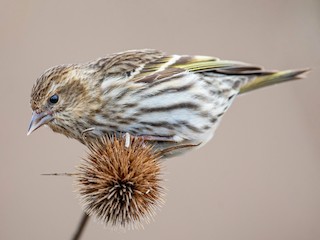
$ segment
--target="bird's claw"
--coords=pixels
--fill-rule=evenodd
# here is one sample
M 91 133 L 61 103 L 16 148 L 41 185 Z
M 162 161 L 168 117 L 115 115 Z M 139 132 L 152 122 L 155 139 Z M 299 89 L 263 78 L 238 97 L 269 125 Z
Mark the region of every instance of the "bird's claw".
M 134 136 L 127 132 L 121 136 L 124 138 L 125 142 L 125 147 L 128 148 L 130 147 L 131 143 L 131 139 L 138 139 L 142 140 L 142 146 L 145 147 L 145 143 L 144 142 L 145 140 L 143 136 Z
M 88 128 L 82 131 L 81 134 L 82 140 L 85 141 L 86 139 L 86 134 L 89 132 L 94 130 L 94 127 L 90 127 L 92 128 Z

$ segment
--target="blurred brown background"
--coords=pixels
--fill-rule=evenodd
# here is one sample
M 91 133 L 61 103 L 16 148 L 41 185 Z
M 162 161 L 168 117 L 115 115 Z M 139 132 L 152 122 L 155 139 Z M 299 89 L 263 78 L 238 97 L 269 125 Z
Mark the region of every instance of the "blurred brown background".
M 145 230 L 133 231 L 113 231 L 91 220 L 82 239 L 169 239 L 270 240 L 320 239 L 320 80 L 320 0 L 254 1 L 128 1 L 42 1 L 38 0 L 2 1 L 0 7 L 0 50 L 1 80 L 0 191 L 0 239 L 70 239 L 82 212 L 72 184 L 72 177 L 46 177 L 39 174 L 57 172 L 71 172 L 85 154 L 85 148 L 75 141 L 53 133 L 47 128 L 40 129 L 27 138 L 26 133 L 31 115 L 29 97 L 32 86 L 36 79 L 45 69 L 58 64 L 88 61 L 114 52 L 130 49 L 147 48 L 161 49 L 169 53 L 210 55 L 262 65 L 269 69 L 312 68 L 307 80 L 271 87 L 239 97 L 224 118 L 214 140 L 199 150 L 167 161 L 165 165 L 168 191 L 165 205 L 151 224 L 145 226 Z

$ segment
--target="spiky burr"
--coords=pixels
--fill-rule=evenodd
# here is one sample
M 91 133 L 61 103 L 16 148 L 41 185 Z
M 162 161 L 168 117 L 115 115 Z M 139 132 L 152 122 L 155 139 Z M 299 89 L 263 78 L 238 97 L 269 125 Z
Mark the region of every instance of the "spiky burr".
M 88 145 L 90 152 L 78 168 L 79 172 L 76 179 L 79 195 L 85 211 L 88 215 L 93 216 L 107 225 L 115 227 L 136 227 L 150 220 L 155 213 L 155 211 L 163 202 L 163 193 L 161 167 L 161 152 L 157 151 L 150 145 L 145 145 L 141 139 L 134 138 L 130 140 L 129 146 L 126 146 L 126 140 L 122 138 L 110 137 L 102 137 L 93 142 Z

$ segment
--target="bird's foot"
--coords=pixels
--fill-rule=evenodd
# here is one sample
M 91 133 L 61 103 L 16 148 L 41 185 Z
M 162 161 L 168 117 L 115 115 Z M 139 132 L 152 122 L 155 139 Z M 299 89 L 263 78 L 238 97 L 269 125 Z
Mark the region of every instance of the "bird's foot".
M 127 148 L 129 147 L 131 142 L 131 138 L 138 139 L 142 140 L 142 142 L 167 142 L 178 143 L 182 141 L 183 139 L 177 136 L 163 136 L 145 135 L 140 135 L 134 136 L 127 132 L 128 133 L 123 134 L 123 136 L 122 136 L 125 140 L 125 147 Z
M 81 136 L 83 141 L 87 140 L 86 139 L 86 134 L 89 132 L 94 130 L 94 127 L 92 127 L 87 129 L 86 129 L 81 132 Z

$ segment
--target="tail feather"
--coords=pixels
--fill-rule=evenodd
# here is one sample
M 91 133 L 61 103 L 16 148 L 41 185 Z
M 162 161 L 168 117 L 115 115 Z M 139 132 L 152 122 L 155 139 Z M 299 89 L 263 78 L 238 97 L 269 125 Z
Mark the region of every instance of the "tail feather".
M 245 93 L 256 89 L 288 81 L 301 79 L 304 78 L 303 73 L 307 72 L 311 69 L 304 69 L 300 70 L 288 70 L 271 73 L 267 73 L 263 75 L 258 76 L 249 81 L 243 85 L 241 86 L 239 95 L 240 94 Z

